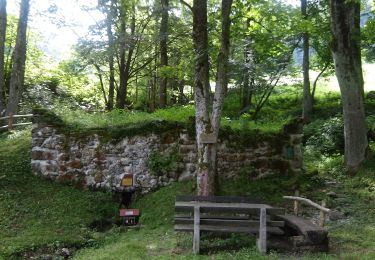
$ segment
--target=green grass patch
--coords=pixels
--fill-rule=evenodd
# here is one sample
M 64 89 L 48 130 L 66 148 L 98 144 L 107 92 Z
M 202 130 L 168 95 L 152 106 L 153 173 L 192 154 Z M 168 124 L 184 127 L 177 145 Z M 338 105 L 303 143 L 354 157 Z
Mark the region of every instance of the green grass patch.
M 70 186 L 53 183 L 45 179 L 32 175 L 30 165 L 30 154 L 31 146 L 30 129 L 27 130 L 10 134 L 4 134 L 0 136 L 0 235 L 1 239 L 0 248 L 0 255 L 6 258 L 24 251 L 36 249 L 43 246 L 53 247 L 60 246 L 82 246 L 92 237 L 92 231 L 88 229 L 88 225 L 95 220 L 111 216 L 116 213 L 116 204 L 112 202 L 110 193 L 83 191 Z

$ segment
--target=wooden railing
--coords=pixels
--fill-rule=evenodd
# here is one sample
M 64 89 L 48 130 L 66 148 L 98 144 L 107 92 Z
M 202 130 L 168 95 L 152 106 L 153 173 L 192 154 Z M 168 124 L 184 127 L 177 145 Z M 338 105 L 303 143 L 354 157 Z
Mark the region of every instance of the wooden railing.
M 30 118 L 34 116 L 33 114 L 17 115 L 13 115 L 11 112 L 9 115 L 4 117 L 0 117 L 0 122 L 3 120 L 7 120 L 7 125 L 1 126 L 0 125 L 0 130 L 2 129 L 6 129 L 9 131 L 13 129 L 15 127 L 20 126 L 31 125 L 32 123 L 32 122 L 14 123 L 15 120 L 13 119 L 20 118 Z
M 306 198 L 300 197 L 299 198 L 299 193 L 298 191 L 295 192 L 295 196 L 283 196 L 284 199 L 294 200 L 294 214 L 297 215 L 299 214 L 299 202 L 303 202 L 319 210 L 320 210 L 319 225 L 320 227 L 324 227 L 326 218 L 326 215 L 330 213 L 332 211 L 328 208 L 326 208 L 326 204 L 325 200 L 322 200 L 321 205 L 318 204 Z

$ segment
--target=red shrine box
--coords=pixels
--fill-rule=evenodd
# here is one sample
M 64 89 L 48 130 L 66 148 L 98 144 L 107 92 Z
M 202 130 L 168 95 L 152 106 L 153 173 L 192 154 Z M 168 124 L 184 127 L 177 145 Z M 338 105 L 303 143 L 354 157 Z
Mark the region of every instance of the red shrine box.
M 139 216 L 139 209 L 120 209 L 120 216 L 122 217 L 135 216 Z
M 139 220 L 140 213 L 139 209 L 120 209 L 120 217 L 122 217 L 125 225 L 137 225 Z

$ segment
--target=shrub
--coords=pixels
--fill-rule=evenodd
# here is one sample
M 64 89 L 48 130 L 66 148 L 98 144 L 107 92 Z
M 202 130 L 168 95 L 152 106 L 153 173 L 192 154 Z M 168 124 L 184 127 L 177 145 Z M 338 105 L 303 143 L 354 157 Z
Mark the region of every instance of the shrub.
M 147 166 L 150 171 L 151 174 L 157 176 L 170 175 L 171 172 L 175 172 L 178 168 L 178 164 L 181 160 L 181 156 L 178 151 L 179 150 L 175 149 L 168 153 L 154 152 L 152 152 L 147 161 Z
M 343 154 L 344 150 L 344 137 L 343 120 L 341 116 L 335 116 L 337 117 L 332 117 L 327 120 L 317 120 L 310 124 L 304 127 L 304 131 L 306 139 L 306 146 L 312 146 L 316 151 L 326 155 L 338 154 Z

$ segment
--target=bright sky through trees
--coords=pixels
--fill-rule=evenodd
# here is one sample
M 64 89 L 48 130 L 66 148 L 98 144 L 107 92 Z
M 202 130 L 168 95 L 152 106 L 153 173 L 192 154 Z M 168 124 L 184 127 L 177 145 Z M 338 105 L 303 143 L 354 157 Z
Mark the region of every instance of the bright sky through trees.
M 89 26 L 94 25 L 97 21 L 102 19 L 102 15 L 99 11 L 95 10 L 86 11 L 82 10 L 83 5 L 89 8 L 92 8 L 96 6 L 97 0 L 32 0 L 31 3 L 30 26 L 34 32 L 40 33 L 44 40 L 40 42 L 40 46 L 47 53 L 56 59 L 59 60 L 67 56 L 72 45 L 76 44 L 79 37 L 84 37 L 87 33 Z M 18 17 L 20 0 L 7 0 L 7 12 Z M 299 4 L 299 0 L 285 0 L 288 4 L 297 5 Z
M 79 37 L 84 37 L 87 33 L 89 26 L 94 24 L 97 21 L 103 18 L 100 12 L 95 10 L 90 10 L 89 12 L 82 10 L 83 6 L 91 8 L 96 6 L 96 0 L 31 0 L 30 26 L 33 31 L 39 33 L 43 37 L 43 41 L 40 42 L 40 46 L 50 55 L 57 59 L 61 59 L 67 56 L 72 45 L 76 43 Z M 7 9 L 8 13 L 17 16 L 19 15 L 19 6 L 20 0 L 7 0 Z

